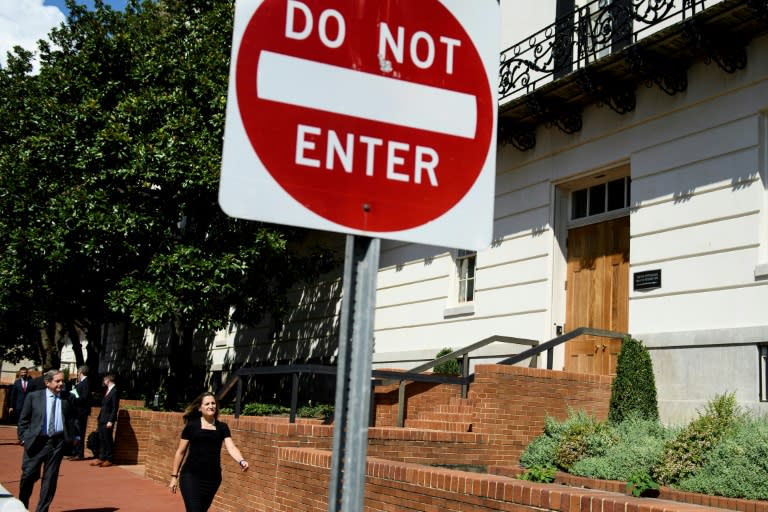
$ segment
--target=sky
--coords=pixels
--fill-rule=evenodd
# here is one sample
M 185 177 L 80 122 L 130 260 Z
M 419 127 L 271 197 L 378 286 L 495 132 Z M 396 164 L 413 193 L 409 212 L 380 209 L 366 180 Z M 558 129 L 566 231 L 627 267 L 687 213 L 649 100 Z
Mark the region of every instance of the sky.
M 67 11 L 64 0 L 0 0 L 0 65 L 5 66 L 8 51 L 17 45 L 32 51 L 36 50 L 38 40 L 46 37 L 50 30 L 64 21 Z M 123 9 L 128 0 L 105 0 L 105 3 L 116 9 Z M 93 8 L 93 0 L 77 0 L 78 3 Z

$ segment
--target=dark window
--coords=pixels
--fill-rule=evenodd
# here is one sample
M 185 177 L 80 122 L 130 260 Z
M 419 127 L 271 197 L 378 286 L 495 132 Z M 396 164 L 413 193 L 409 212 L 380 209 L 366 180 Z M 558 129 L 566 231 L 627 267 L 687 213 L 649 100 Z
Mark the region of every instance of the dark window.
M 589 215 L 591 216 L 606 212 L 605 211 L 606 188 L 605 184 L 601 184 L 589 188 Z
M 609 182 L 596 185 L 586 188 L 572 191 L 570 196 L 571 204 L 571 220 L 575 220 L 588 217 L 628 208 L 630 203 L 631 181 L 629 177 L 624 177 Z
M 582 218 L 587 216 L 587 197 L 588 193 L 587 189 L 581 189 L 583 190 L 578 190 L 572 193 L 572 212 L 571 219 L 577 219 Z
M 625 179 L 621 179 L 615 180 L 608 183 L 608 211 L 612 211 L 624 208 L 625 206 Z

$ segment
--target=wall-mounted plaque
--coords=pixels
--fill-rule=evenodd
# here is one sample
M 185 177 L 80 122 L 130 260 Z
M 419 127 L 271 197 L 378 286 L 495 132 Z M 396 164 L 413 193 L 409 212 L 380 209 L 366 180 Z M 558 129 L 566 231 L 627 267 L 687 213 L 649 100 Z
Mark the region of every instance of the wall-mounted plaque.
M 635 291 L 640 290 L 656 289 L 661 287 L 661 269 L 654 269 L 656 270 L 651 270 L 633 273 L 633 285 Z

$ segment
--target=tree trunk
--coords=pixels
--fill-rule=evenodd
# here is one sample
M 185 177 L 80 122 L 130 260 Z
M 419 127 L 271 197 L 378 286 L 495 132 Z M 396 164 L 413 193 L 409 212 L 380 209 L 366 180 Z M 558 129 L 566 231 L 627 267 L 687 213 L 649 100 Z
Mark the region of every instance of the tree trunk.
M 57 339 L 57 324 L 55 320 L 49 319 L 44 329 L 41 330 L 41 362 L 43 371 L 59 368 L 61 362 L 60 357 L 60 344 Z
M 84 365 L 84 359 L 82 349 L 82 345 L 80 339 L 80 333 L 72 321 L 67 323 L 66 331 L 72 343 L 72 349 L 74 353 L 77 367 Z
M 98 373 L 99 369 L 100 355 L 103 351 L 103 331 L 104 327 L 101 319 L 95 319 L 84 328 L 85 336 L 88 342 L 86 348 L 86 357 L 85 364 L 89 367 L 88 379 L 89 387 L 91 392 L 98 391 L 100 387 L 101 381 Z
M 191 383 L 192 373 L 193 328 L 188 326 L 192 324 L 185 319 L 178 316 L 174 319 L 169 345 L 169 374 L 168 374 L 166 403 L 169 408 L 173 408 L 180 403 L 189 400 L 189 388 Z

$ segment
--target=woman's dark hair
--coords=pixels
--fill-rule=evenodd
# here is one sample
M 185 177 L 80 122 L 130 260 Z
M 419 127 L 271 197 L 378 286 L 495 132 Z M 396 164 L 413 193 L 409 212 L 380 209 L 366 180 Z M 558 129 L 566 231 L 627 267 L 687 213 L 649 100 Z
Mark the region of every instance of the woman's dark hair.
M 213 398 L 216 404 L 216 409 L 214 415 L 214 419 L 217 420 L 219 413 L 218 401 L 212 392 L 204 392 L 199 395 L 188 405 L 184 411 L 183 416 L 185 423 L 192 419 L 201 417 L 202 413 L 199 410 L 205 398 L 209 396 Z

